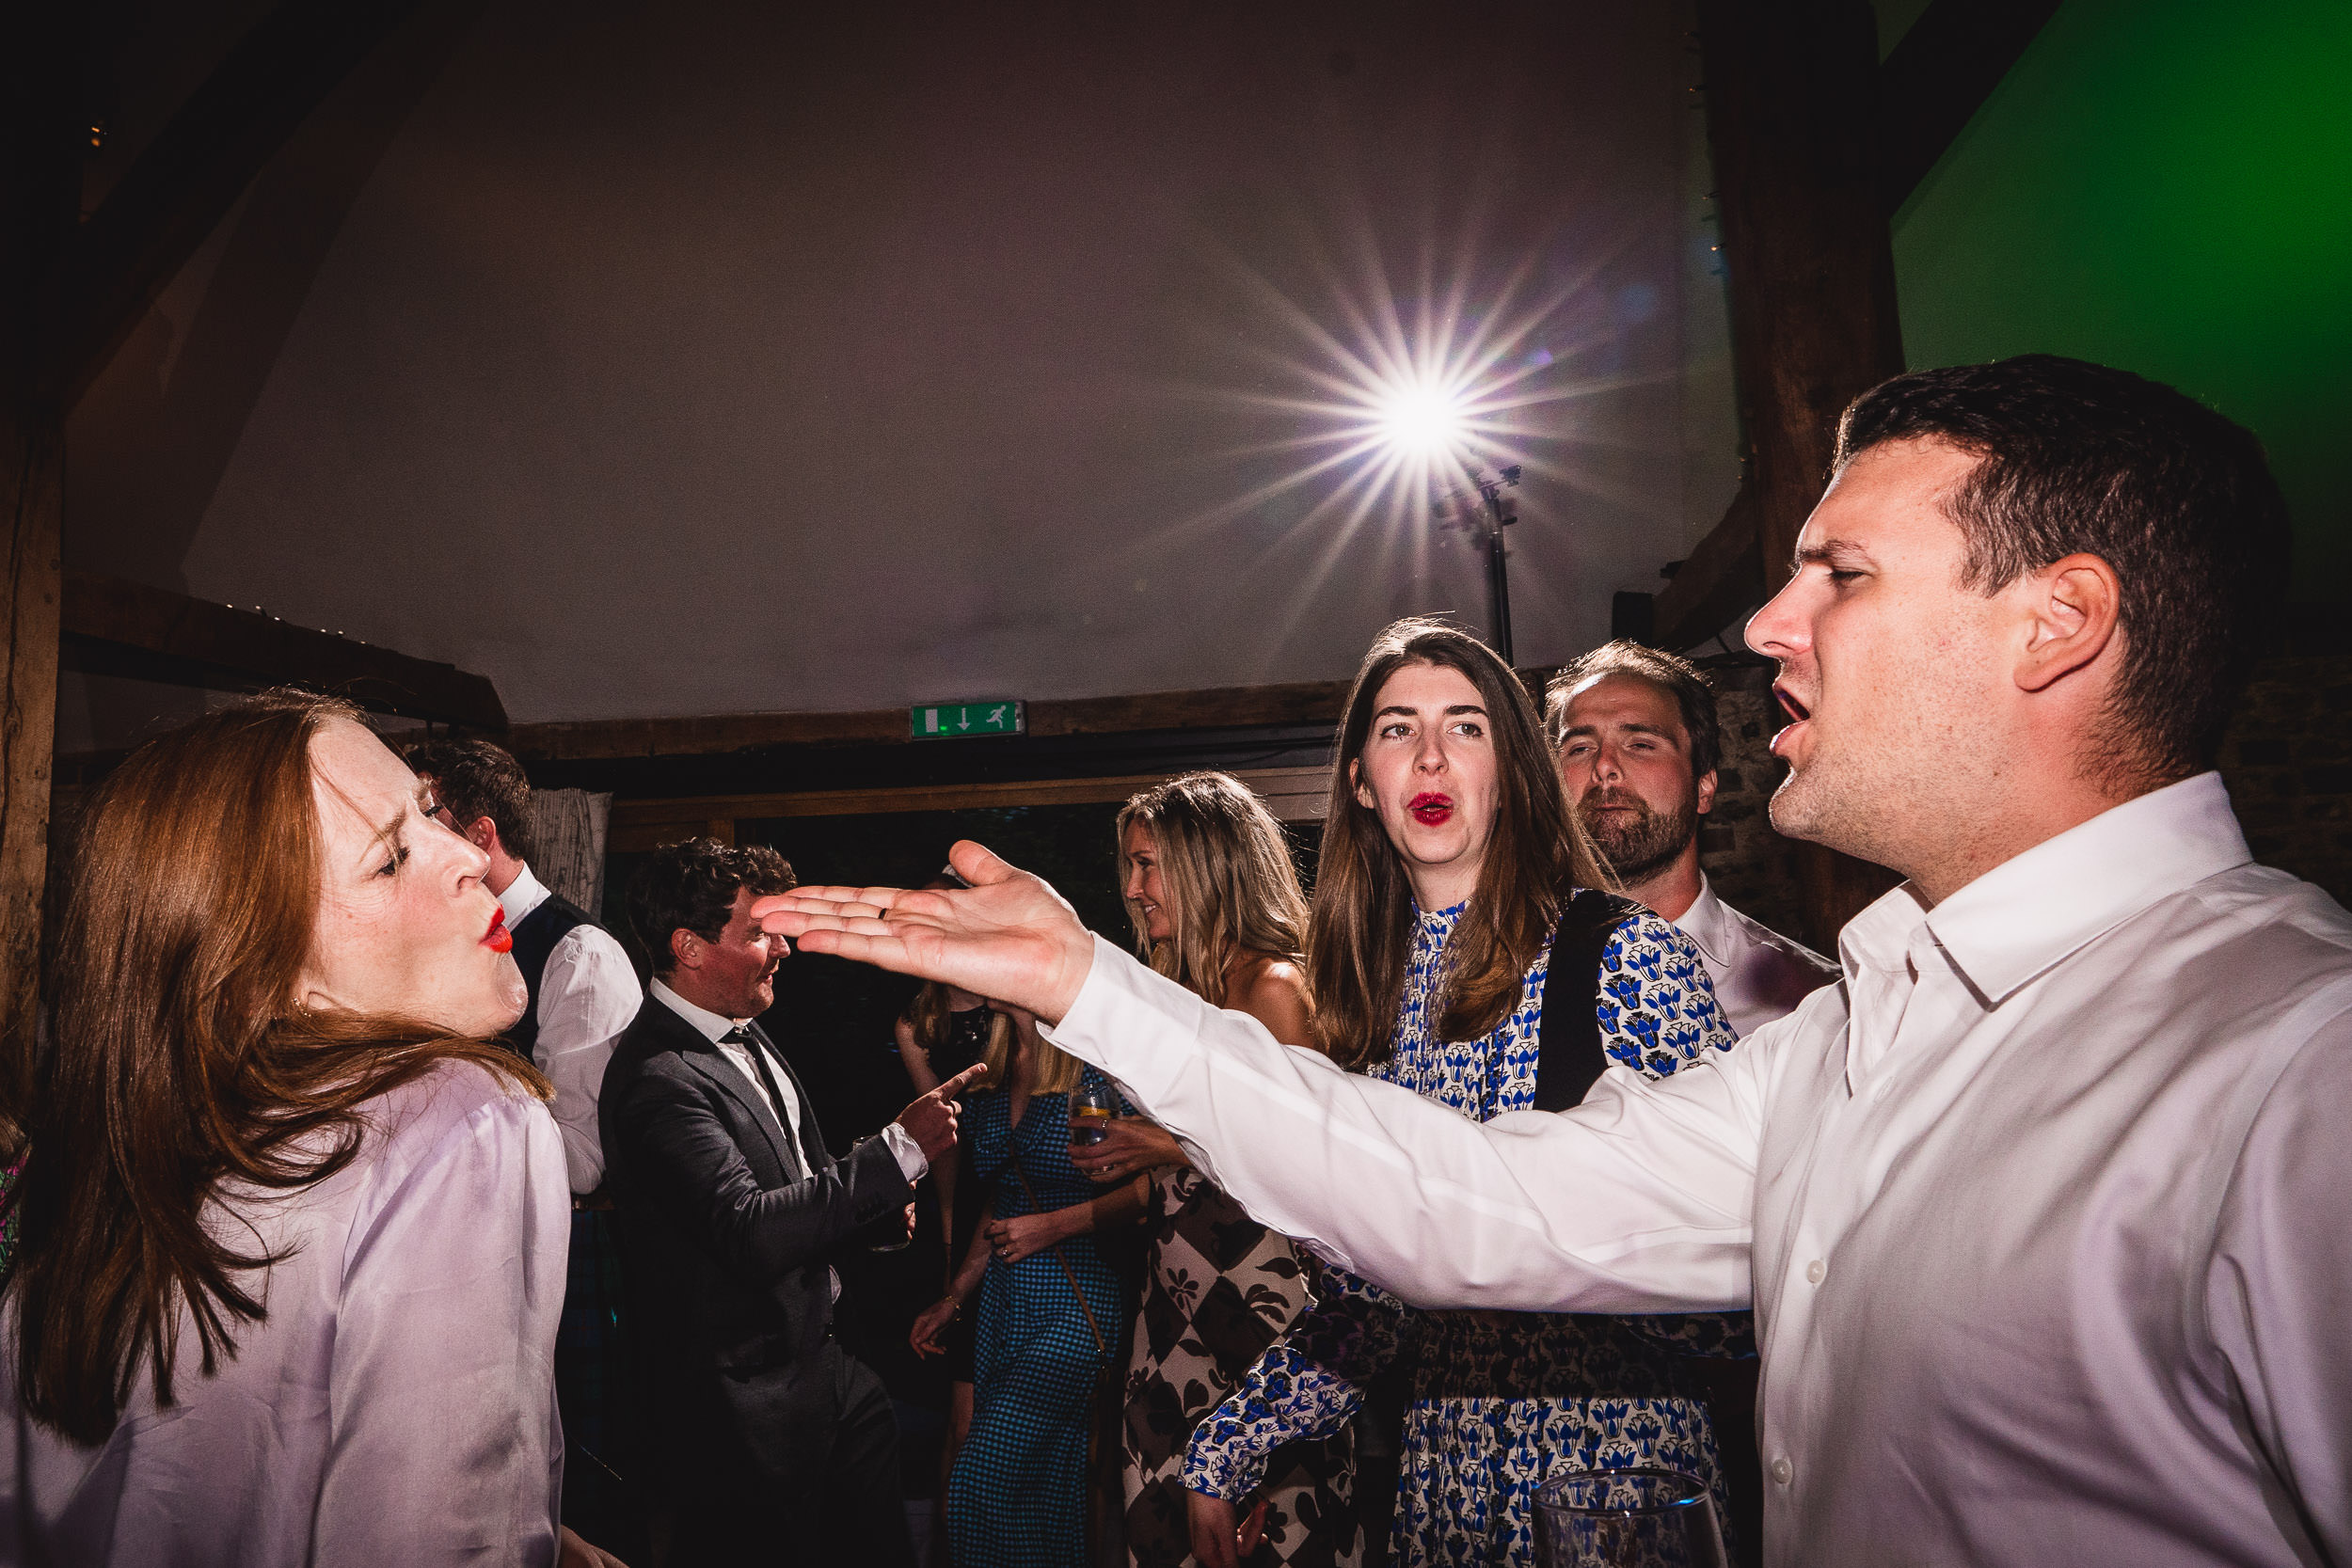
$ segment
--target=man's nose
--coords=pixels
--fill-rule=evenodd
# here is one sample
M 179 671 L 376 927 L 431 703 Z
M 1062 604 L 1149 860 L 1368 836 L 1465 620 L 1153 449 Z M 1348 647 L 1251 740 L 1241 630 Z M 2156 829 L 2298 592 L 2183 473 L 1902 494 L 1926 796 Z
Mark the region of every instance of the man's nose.
M 1804 579 L 1801 575 L 1792 578 L 1750 619 L 1743 635 L 1753 652 L 1783 660 L 1802 650 L 1807 641 L 1805 621 L 1798 606 Z

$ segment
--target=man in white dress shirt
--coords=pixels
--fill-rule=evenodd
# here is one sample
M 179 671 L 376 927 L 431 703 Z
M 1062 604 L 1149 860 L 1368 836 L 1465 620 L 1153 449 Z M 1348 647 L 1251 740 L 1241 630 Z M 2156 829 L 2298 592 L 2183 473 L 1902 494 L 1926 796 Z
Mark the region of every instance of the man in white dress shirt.
M 433 786 L 438 819 L 483 850 L 490 861 L 485 883 L 497 896 L 531 995 L 524 1016 L 508 1033 L 507 1040 L 547 1075 L 556 1093 L 550 1107 L 562 1134 L 572 1192 L 582 1198 L 596 1192 L 604 1166 L 596 1113 L 597 1093 L 615 1041 L 635 1016 L 645 993 L 621 943 L 585 912 L 554 894 L 531 871 L 530 783 L 518 763 L 503 749 L 481 740 L 435 740 L 411 748 L 405 755 L 412 770 Z
M 1722 902 L 1699 863 L 1699 820 L 1711 810 L 1717 787 L 1721 731 L 1714 692 L 1695 667 L 1674 654 L 1614 641 L 1572 661 L 1554 676 L 1547 691 L 1547 725 L 1568 797 L 1581 821 L 1620 879 L 1621 890 L 1692 937 L 1709 974 L 1717 1000 L 1737 1035 L 1744 1038 L 1837 976 L 1836 965 Z
M 2352 1170 L 2352 919 L 2320 890 L 2252 863 L 2211 760 L 2287 556 L 2284 503 L 2250 435 L 2169 389 L 2096 366 L 2036 356 L 1896 378 L 1847 411 L 1832 483 L 1801 536 L 1793 579 L 1749 625 L 1792 721 L 1774 742 L 1792 768 L 1772 806 L 1780 829 L 1892 866 L 1909 878 L 1840 934 L 1841 980 L 1734 1050 L 1653 1084 L 1613 1069 L 1579 1108 L 1476 1123 L 1275 1042 L 1245 1017 L 1216 1011 L 1079 929 L 1049 890 L 967 844 L 955 856 L 972 892 L 784 899 L 771 922 L 821 948 L 932 976 L 1038 1010 L 1057 1045 L 1105 1069 L 1259 1219 L 1425 1306 L 1642 1312 L 1756 1306 L 1762 1343 L 1769 1564 L 2278 1565 L 2352 1561 L 2352 1237 L 2340 1210 Z
M 548 1077 L 573 1203 L 564 1307 L 554 1356 L 566 1452 L 562 1516 L 567 1526 L 628 1560 L 648 1550 L 643 1509 L 631 1490 L 614 1480 L 640 1467 L 624 1415 L 612 1399 L 624 1371 L 618 1357 L 620 1298 L 617 1256 L 599 1188 L 605 1169 L 597 1121 L 597 1095 L 615 1043 L 642 1006 L 644 990 L 621 943 L 581 910 L 548 888 L 532 871 L 532 785 L 513 755 L 493 743 L 438 738 L 409 748 L 405 760 L 432 790 L 437 818 L 487 855 L 485 884 L 497 897 L 529 997 L 523 1016 L 506 1032 L 505 1042 Z

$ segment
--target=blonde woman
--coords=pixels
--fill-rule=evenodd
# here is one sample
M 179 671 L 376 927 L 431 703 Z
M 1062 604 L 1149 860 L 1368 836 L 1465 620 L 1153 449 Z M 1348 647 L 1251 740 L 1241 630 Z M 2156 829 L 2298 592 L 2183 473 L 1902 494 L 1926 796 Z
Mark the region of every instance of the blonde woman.
M 1181 1475 L 1186 1439 L 1306 1306 L 1311 1271 L 1290 1243 L 1257 1224 L 1189 1165 L 1171 1136 L 1146 1120 L 1119 1120 L 1102 1144 L 1073 1152 L 1073 1164 L 1106 1180 L 1152 1171 L 1142 1303 L 1133 1336 L 1123 1427 L 1127 1554 L 1134 1568 L 1170 1568 L 1192 1561 L 1187 1497 Z M 1125 899 L 1140 953 L 1158 970 L 1216 1005 L 1251 1013 L 1279 1039 L 1312 1048 L 1312 1011 L 1300 957 L 1309 915 L 1285 840 L 1262 800 L 1229 774 L 1199 771 L 1134 796 L 1117 820 Z M 1350 1501 L 1351 1448 L 1345 1433 L 1296 1445 L 1279 1459 L 1246 1526 L 1251 1564 L 1352 1563 L 1359 1558 L 1359 1531 Z

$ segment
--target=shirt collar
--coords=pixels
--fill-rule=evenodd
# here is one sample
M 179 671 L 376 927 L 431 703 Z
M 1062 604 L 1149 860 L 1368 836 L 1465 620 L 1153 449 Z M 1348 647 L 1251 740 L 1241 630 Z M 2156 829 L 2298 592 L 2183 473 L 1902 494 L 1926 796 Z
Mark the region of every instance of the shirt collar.
M 1700 893 L 1687 910 L 1672 924 L 1691 939 L 1708 961 L 1719 964 L 1726 962 L 1737 946 L 1728 911 L 1712 890 L 1711 884 L 1702 871 Z
M 2251 860 L 2218 773 L 2205 772 L 2124 802 L 2009 860 L 1923 913 L 1919 897 L 1907 882 L 1865 910 L 1840 935 L 1840 956 L 1850 976 L 1859 968 L 1899 965 L 1914 935 L 1923 929 L 1982 998 L 1996 1006 L 2036 976 L 2155 902 Z
M 1439 936 L 1449 933 L 1468 908 L 1469 899 L 1463 899 L 1444 909 L 1433 911 L 1421 909 L 1416 901 L 1417 923 L 1424 929 Z
M 715 1045 L 727 1034 L 748 1023 L 749 1020 L 731 1020 L 686 1000 L 659 978 L 654 978 L 649 985 L 650 994 L 661 1001 Z
M 510 931 L 551 895 L 549 891 L 535 876 L 527 863 L 522 864 L 516 877 L 498 896 L 505 920 L 505 925 Z

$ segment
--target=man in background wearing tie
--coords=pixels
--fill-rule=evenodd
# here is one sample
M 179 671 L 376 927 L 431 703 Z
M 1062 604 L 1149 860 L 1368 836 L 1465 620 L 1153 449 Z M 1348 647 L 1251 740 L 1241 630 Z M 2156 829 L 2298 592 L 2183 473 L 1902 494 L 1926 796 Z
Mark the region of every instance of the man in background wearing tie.
M 913 1564 L 900 1492 L 896 1422 L 882 1383 L 835 1341 L 832 1317 L 839 1282 L 827 1259 L 850 1243 L 882 1240 L 906 1225 L 914 1181 L 954 1147 L 956 1094 L 969 1074 L 946 1082 L 837 1162 L 829 1152 L 799 1081 L 755 1019 L 773 1003 L 773 973 L 789 949 L 749 918 L 753 899 L 794 886 L 791 866 L 775 851 L 695 839 L 657 850 L 628 890 L 630 918 L 655 967 L 647 1000 L 614 1049 L 598 1111 L 668 1520 L 672 1562 Z

